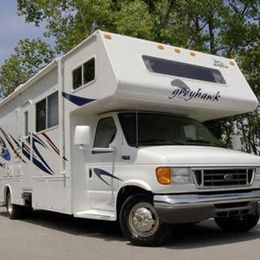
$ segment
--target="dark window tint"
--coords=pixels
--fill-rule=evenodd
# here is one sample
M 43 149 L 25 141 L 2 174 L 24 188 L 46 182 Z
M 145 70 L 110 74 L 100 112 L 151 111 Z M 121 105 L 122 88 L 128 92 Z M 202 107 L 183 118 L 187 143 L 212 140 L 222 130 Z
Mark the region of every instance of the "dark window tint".
M 204 81 L 218 83 L 222 84 L 226 84 L 226 83 L 220 71 L 216 69 L 212 69 L 200 66 L 194 65 L 163 59 L 147 56 L 143 56 L 143 58 L 146 68 L 151 72 L 168 75 L 187 78 Z
M 24 136 L 28 136 L 29 134 L 29 115 L 28 111 L 25 111 L 24 114 Z
M 58 125 L 58 92 L 56 92 L 47 97 L 48 103 L 48 127 L 52 127 L 56 125 Z
M 143 146 L 166 145 L 184 145 L 217 146 L 222 146 L 219 142 L 202 124 L 197 121 L 191 119 L 185 118 L 176 117 L 171 115 L 166 114 L 144 113 L 120 113 L 119 118 L 125 137 L 127 141 L 130 146 Z
M 114 140 L 116 133 L 117 130 L 116 127 L 114 120 L 112 117 L 108 117 L 108 118 L 101 119 L 98 124 L 95 138 L 94 147 L 108 148 L 110 143 Z
M 36 131 L 38 132 L 42 130 L 46 129 L 46 99 L 44 99 L 36 104 Z
M 83 65 L 84 77 L 84 84 L 88 84 L 86 83 L 93 81 L 95 78 L 95 59 L 93 58 L 87 62 Z
M 75 89 L 79 88 L 82 84 L 82 67 L 80 67 L 76 69 L 73 72 L 73 89 Z

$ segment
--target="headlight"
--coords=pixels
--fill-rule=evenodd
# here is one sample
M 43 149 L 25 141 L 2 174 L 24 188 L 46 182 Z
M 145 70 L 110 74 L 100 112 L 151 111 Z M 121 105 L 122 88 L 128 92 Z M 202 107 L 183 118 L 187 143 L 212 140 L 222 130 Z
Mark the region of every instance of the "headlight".
M 191 170 L 188 168 L 176 168 L 164 167 L 160 167 L 156 169 L 156 174 L 157 180 L 160 184 L 164 185 L 175 184 L 185 184 L 192 183 Z
M 256 167 L 255 176 L 255 181 L 256 181 L 260 182 L 260 167 L 258 167 L 257 169 Z

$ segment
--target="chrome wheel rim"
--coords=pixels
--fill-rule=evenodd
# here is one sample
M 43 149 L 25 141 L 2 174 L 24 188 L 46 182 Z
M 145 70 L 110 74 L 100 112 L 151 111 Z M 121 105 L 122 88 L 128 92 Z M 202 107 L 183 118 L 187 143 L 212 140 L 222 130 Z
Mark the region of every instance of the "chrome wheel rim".
M 156 233 L 158 229 L 159 225 L 159 218 L 154 208 L 150 203 L 144 202 L 140 202 L 133 207 L 130 212 L 128 221 L 131 232 L 136 236 L 142 237 L 145 238 L 149 237 Z

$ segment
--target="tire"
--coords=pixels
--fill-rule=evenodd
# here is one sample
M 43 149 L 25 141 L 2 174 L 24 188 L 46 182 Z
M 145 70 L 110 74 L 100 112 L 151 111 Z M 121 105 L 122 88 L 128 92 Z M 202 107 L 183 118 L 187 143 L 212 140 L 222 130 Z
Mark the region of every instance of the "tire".
M 121 229 L 124 236 L 133 244 L 137 246 L 155 246 L 161 244 L 166 238 L 168 234 L 168 230 L 170 230 L 166 228 L 167 225 L 161 222 L 157 213 L 154 207 L 150 198 L 141 194 L 137 195 L 133 195 L 127 198 L 123 204 L 120 213 L 120 217 L 119 217 Z
M 260 216 L 248 214 L 250 215 L 246 215 L 238 217 L 220 218 L 215 218 L 215 221 L 218 226 L 225 231 L 239 233 L 246 232 L 250 230 L 256 226 L 259 220 L 259 217 Z
M 8 192 L 6 198 L 6 204 L 7 216 L 11 219 L 17 219 L 21 218 L 22 214 L 22 207 L 18 205 L 12 204 L 11 201 L 11 196 L 10 192 Z

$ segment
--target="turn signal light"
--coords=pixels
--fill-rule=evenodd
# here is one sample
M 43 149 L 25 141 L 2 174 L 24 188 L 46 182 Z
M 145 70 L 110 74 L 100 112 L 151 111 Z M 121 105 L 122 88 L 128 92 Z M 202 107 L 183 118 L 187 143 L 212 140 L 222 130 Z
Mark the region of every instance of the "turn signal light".
M 171 184 L 171 169 L 168 167 L 160 167 L 156 169 L 156 174 L 157 180 L 160 184 L 164 185 L 168 185 Z
M 157 45 L 158 49 L 163 50 L 164 50 L 164 46 L 160 44 Z
M 105 39 L 107 39 L 111 40 L 112 38 L 113 37 L 109 34 L 104 34 Z

